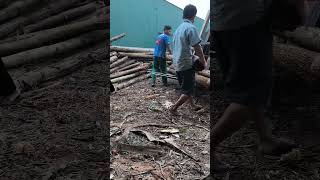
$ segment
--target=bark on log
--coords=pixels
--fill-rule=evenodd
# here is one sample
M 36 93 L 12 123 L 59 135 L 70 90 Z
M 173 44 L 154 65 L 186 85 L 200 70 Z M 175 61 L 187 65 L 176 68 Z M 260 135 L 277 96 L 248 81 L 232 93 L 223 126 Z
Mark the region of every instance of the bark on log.
M 146 74 L 148 75 L 143 75 L 135 78 L 127 82 L 119 84 L 115 86 L 115 89 L 118 90 L 125 88 L 139 82 L 144 80 L 150 77 L 150 74 Z
M 117 52 L 110 52 L 110 57 L 115 56 L 117 56 Z
M 135 58 L 148 59 L 153 59 L 153 55 L 149 55 L 144 53 L 130 53 L 122 52 L 118 52 L 119 56 L 127 56 L 131 58 Z M 172 56 L 171 55 L 167 55 L 166 59 L 168 60 L 172 60 Z
M 1 0 L 0 3 L 0 9 L 7 7 L 11 2 L 13 0 Z
M 320 72 L 320 71 L 316 72 L 313 72 L 311 67 L 316 58 L 319 57 L 319 53 L 307 50 L 296 46 L 285 44 L 274 43 L 273 52 L 274 57 L 273 60 L 277 65 L 284 67 L 292 72 L 296 73 L 298 75 L 302 78 L 306 80 L 313 80 L 319 78 Z
M 314 27 L 299 27 L 294 31 L 290 32 L 290 31 L 282 33 L 277 33 L 277 35 L 286 37 L 286 38 L 295 43 L 307 49 L 315 51 L 320 52 L 320 28 Z
M 198 74 L 208 78 L 210 78 L 210 70 L 205 70 L 197 72 Z
M 6 56 L 19 52 L 26 50 L 35 48 L 50 44 L 59 42 L 59 41 L 73 37 L 83 33 L 89 32 L 94 30 L 105 29 L 107 24 L 107 20 L 103 24 L 101 20 L 102 17 L 94 17 L 87 20 L 68 25 L 59 27 L 52 29 L 47 30 L 36 33 L 33 37 L 26 39 L 13 42 L 6 43 L 0 44 L 0 56 Z
M 0 16 L 0 23 L 1 23 L 8 20 L 23 14 L 24 12 L 28 11 L 31 7 L 37 5 L 35 4 L 41 3 L 41 0 L 20 0 L 22 1 L 17 1 L 13 3 L 13 4 L 6 8 L 2 10 L 1 9 Z
M 104 49 L 103 49 L 95 51 L 89 54 L 77 56 L 77 57 L 73 56 L 55 64 L 46 67 L 36 71 L 29 72 L 17 79 L 21 82 L 22 82 L 22 88 L 24 91 L 28 89 L 36 86 L 42 82 L 60 77 L 70 73 L 80 68 L 81 67 L 86 66 L 90 64 L 94 61 L 94 58 L 101 58 L 105 56 L 105 53 L 101 53 L 97 51 L 104 51 Z
M 133 47 L 117 46 L 112 46 L 109 48 L 113 51 L 124 52 L 133 52 L 140 53 L 138 52 L 143 53 L 152 53 L 153 55 L 154 49 L 150 48 L 141 48 Z
M 125 67 L 121 68 L 118 70 L 119 72 L 134 68 L 141 65 L 141 63 L 139 62 L 132 64 Z
M 143 65 L 145 66 L 142 66 L 135 68 L 120 72 L 115 74 L 111 74 L 110 77 L 110 79 L 112 79 L 126 75 L 137 72 L 141 71 L 145 71 L 147 70 L 147 66 Z
M 96 9 L 96 4 L 94 3 L 89 3 L 89 4 L 79 7 L 69 10 L 57 15 L 47 18 L 40 22 L 33 25 L 27 26 L 25 29 L 25 33 L 29 33 L 41 30 L 52 28 L 70 21 L 87 14 L 94 12 Z
M 202 86 L 202 87 L 206 87 L 204 88 L 209 89 L 210 85 L 210 78 L 208 78 L 204 76 L 202 76 L 198 74 L 196 74 L 195 77 L 196 83 Z
M 137 72 L 127 75 L 112 79 L 111 82 L 114 83 L 120 83 L 127 80 L 134 78 L 143 74 L 144 74 L 146 73 L 142 71 L 138 71 L 140 72 Z
M 64 11 L 65 10 L 69 8 L 74 7 L 78 4 L 76 0 L 70 1 L 66 1 L 55 3 L 54 3 L 49 7 L 42 10 L 34 13 L 26 17 L 22 16 L 17 18 L 10 22 L 1 26 L 0 31 L 0 39 L 7 37 L 9 34 L 19 29 L 20 33 L 18 34 L 29 33 L 29 31 L 24 26 L 38 22 L 51 16 Z M 38 25 L 37 23 L 36 26 Z
M 210 78 L 208 78 L 204 76 L 200 75 L 196 73 L 195 76 L 196 83 L 203 87 L 206 87 L 204 88 L 209 89 L 210 85 Z M 167 67 L 167 72 L 171 74 L 176 75 L 176 73 L 174 69 L 169 67 L 168 69 Z
M 94 44 L 96 44 L 102 41 L 104 41 L 103 39 L 106 35 L 107 31 L 95 31 L 86 34 L 80 37 L 69 40 L 64 42 L 58 43 L 53 45 L 45 46 L 39 48 L 26 51 L 16 54 L 10 56 L 4 57 L 2 59 L 4 63 L 7 68 L 11 68 L 30 63 L 47 59 L 54 56 L 64 54 L 73 51 L 73 50 L 82 48 L 90 46 Z
M 117 71 L 122 68 L 126 67 L 136 62 L 132 60 L 131 60 L 129 61 L 128 61 L 120 65 L 115 67 L 110 70 L 110 74 L 111 74 Z
M 115 63 L 110 64 L 110 69 L 115 67 L 127 61 L 128 59 L 128 57 L 125 57 L 121 59 L 114 62 Z
M 110 43 L 120 39 L 124 37 L 124 36 L 127 34 L 123 33 L 122 34 L 115 36 L 110 39 Z
M 117 61 L 118 59 L 118 57 L 116 56 L 112 56 L 110 59 L 110 64 L 111 64 Z

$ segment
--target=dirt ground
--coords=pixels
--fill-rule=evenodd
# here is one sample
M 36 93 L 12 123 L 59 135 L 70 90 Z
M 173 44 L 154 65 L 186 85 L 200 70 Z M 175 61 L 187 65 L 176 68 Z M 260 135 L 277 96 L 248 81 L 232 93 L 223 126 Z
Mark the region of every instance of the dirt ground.
M 154 89 L 149 86 L 148 80 L 127 88 L 119 91 L 111 95 L 110 99 L 111 131 L 111 146 L 112 152 L 111 163 L 111 176 L 116 179 L 198 179 L 209 173 L 209 128 L 210 124 L 209 117 L 209 95 L 204 92 L 198 92 L 197 103 L 203 106 L 204 110 L 200 113 L 193 112 L 188 105 L 183 106 L 179 111 L 182 116 L 178 117 L 173 116 L 168 113 L 166 107 L 166 102 L 174 103 L 180 95 L 175 82 L 171 82 L 169 87 L 162 87 L 160 81 Z M 169 139 L 173 142 L 175 146 L 166 143 L 152 142 L 152 138 L 147 138 L 145 134 L 151 135 L 155 139 L 162 140 Z M 122 136 L 130 127 L 134 127 L 134 131 L 130 131 L 126 136 Z M 177 130 L 170 133 L 163 133 L 162 130 L 173 130 Z M 144 124 L 144 126 L 135 127 L 140 124 Z M 155 105 L 153 109 L 151 105 Z
M 0 180 L 13 180 L 56 179 L 108 179 L 108 172 L 109 160 L 108 156 L 109 148 L 108 135 L 106 127 L 107 117 L 107 101 L 106 88 L 108 84 L 106 81 L 107 73 L 107 63 L 97 63 L 81 69 L 63 78 L 43 84 L 38 88 L 33 91 L 29 91 L 25 93 L 15 102 L 10 105 L 0 105 Z
M 272 105 L 267 114 L 267 118 L 273 123 L 273 133 L 278 137 L 282 137 L 290 139 L 297 143 L 299 147 L 291 153 L 282 157 L 261 157 L 257 152 L 257 135 L 255 131 L 255 127 L 253 123 L 249 123 L 243 128 L 225 141 L 217 150 L 218 154 L 222 157 L 224 161 L 234 167 L 230 172 L 222 174 L 216 175 L 214 179 L 247 180 L 319 180 L 320 160 L 320 143 L 319 139 L 320 135 L 320 90 L 318 81 L 311 84 L 300 80 L 291 73 L 279 67 L 275 69 L 274 78 L 274 88 L 272 101 Z M 212 91 L 211 104 L 211 120 L 213 126 L 221 115 L 227 104 L 223 101 L 222 90 L 219 86 Z

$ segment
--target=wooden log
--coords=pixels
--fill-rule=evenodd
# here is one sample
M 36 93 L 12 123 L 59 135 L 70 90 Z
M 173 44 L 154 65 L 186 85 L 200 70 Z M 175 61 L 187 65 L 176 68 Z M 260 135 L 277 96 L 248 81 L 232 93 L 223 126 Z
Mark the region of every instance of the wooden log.
M 110 52 L 110 57 L 115 56 L 117 56 L 117 52 Z
M 140 72 L 137 72 L 127 75 L 112 79 L 111 82 L 114 83 L 120 83 L 127 80 L 131 79 L 146 73 L 147 72 L 142 71 L 138 71 Z
M 314 27 L 300 27 L 293 31 L 287 31 L 283 33 L 275 33 L 278 35 L 284 37 L 297 44 L 307 49 L 315 51 L 320 52 L 320 28 Z
M 136 62 L 132 60 L 130 60 L 120 65 L 115 67 L 110 70 L 110 74 L 111 74 L 117 71 L 122 68 L 126 67 Z
M 72 9 L 59 14 L 48 18 L 40 22 L 26 27 L 25 29 L 25 33 L 29 33 L 41 30 L 52 28 L 70 21 L 82 16 L 93 12 L 96 10 L 96 6 L 95 3 L 90 3 L 83 6 Z
M 131 58 L 135 58 L 148 59 L 153 59 L 153 55 L 149 55 L 144 53 L 132 53 L 122 52 L 118 52 L 119 56 L 127 56 Z M 166 59 L 168 60 L 172 60 L 172 55 L 167 55 Z
M 120 90 L 127 87 L 139 82 L 143 81 L 144 80 L 149 78 L 150 76 L 150 74 L 145 74 L 147 75 L 142 75 L 135 78 L 127 82 L 122 83 L 115 86 L 116 91 L 117 90 Z
M 110 75 L 110 79 L 112 79 L 126 75 L 137 72 L 141 71 L 145 71 L 147 70 L 147 66 L 141 66 L 136 68 L 135 68 L 120 72 L 116 73 L 117 74 L 112 74 Z
M 120 34 L 111 38 L 110 41 L 110 43 L 120 39 L 124 37 L 124 36 L 127 34 L 123 33 L 121 34 Z
M 316 72 L 315 72 L 311 70 L 312 64 L 316 59 L 318 56 L 319 58 L 319 53 L 307 50 L 293 45 L 274 43 L 273 52 L 274 57 L 273 60 L 276 65 L 283 67 L 294 73 L 298 75 L 303 79 L 307 80 L 311 80 L 318 79 L 320 74 L 320 71 Z
M 110 69 L 111 69 L 127 61 L 128 59 L 128 57 L 123 57 L 122 59 L 118 60 L 111 64 L 110 65 Z
M 141 48 L 133 47 L 117 46 L 112 46 L 109 48 L 113 51 L 122 52 L 131 52 L 140 53 L 138 52 L 143 53 L 152 53 L 153 55 L 154 49 L 150 48 Z
M 69 8 L 74 7 L 78 4 L 76 0 L 72 0 L 70 1 L 63 1 L 55 3 L 54 3 L 50 6 L 39 11 L 36 11 L 30 15 L 25 17 L 26 16 L 21 16 L 6 24 L 3 24 L 0 29 L 0 39 L 7 37 L 10 33 L 15 32 L 17 29 L 21 32 L 18 34 L 29 33 L 31 32 L 26 28 L 23 27 L 33 23 L 36 23 L 51 16 L 64 11 L 64 10 Z M 51 22 L 53 26 L 51 27 L 55 27 L 56 24 L 53 24 L 53 22 Z M 38 25 L 37 23 L 36 26 Z
M 0 9 L 7 7 L 11 2 L 13 0 L 1 0 L 0 3 Z
M 100 49 L 98 50 L 93 52 L 88 54 L 88 53 L 83 54 L 67 58 L 63 61 L 56 63 L 36 71 L 29 72 L 25 74 L 18 78 L 18 79 L 22 84 L 22 89 L 25 91 L 36 86 L 41 83 L 50 80 L 55 79 L 70 73 L 80 68 L 81 67 L 86 66 L 90 64 L 96 59 L 93 58 L 102 58 L 107 55 L 104 49 Z M 100 53 L 103 52 L 105 53 Z
M 41 3 L 41 0 L 20 0 L 22 1 L 17 1 L 12 4 L 8 7 L 2 10 L 1 9 L 0 16 L 0 23 L 4 22 L 5 21 L 9 20 L 18 16 L 21 15 L 29 10 L 32 6 L 36 6 L 39 3 Z
M 13 42 L 6 43 L 0 44 L 0 56 L 6 56 L 19 52 L 26 50 L 31 49 L 58 42 L 78 35 L 84 33 L 92 31 L 101 29 L 102 30 L 106 28 L 107 22 L 103 23 L 101 21 L 101 17 L 94 17 L 87 20 L 68 25 L 55 28 L 39 32 L 32 37 L 30 38 Z
M 210 78 L 200 75 L 196 73 L 195 76 L 196 83 L 201 86 L 207 89 L 209 89 L 210 85 Z M 168 67 L 170 68 L 167 68 L 167 72 L 171 74 L 176 75 L 176 71 L 172 68 Z
M 45 46 L 38 48 L 22 52 L 2 58 L 4 63 L 7 68 L 11 68 L 19 66 L 25 64 L 33 62 L 38 62 L 42 60 L 42 61 L 50 58 L 51 57 L 67 53 L 73 51 L 73 50 L 82 48 L 90 46 L 94 44 L 96 44 L 102 41 L 105 41 L 102 39 L 106 36 L 107 32 L 105 31 L 95 31 L 86 34 L 80 37 L 75 38 L 67 41 L 58 43 L 53 45 Z
M 132 64 L 125 67 L 121 68 L 118 70 L 119 72 L 134 68 L 141 65 L 141 63 L 139 62 Z
M 110 64 L 111 64 L 118 60 L 118 57 L 116 56 L 112 56 L 110 59 Z
M 209 89 L 210 85 L 210 78 L 208 78 L 204 76 L 197 74 L 195 74 L 195 77 L 196 83 L 203 87 L 206 87 L 204 88 Z
M 197 72 L 198 74 L 208 78 L 210 78 L 210 70 L 205 70 Z

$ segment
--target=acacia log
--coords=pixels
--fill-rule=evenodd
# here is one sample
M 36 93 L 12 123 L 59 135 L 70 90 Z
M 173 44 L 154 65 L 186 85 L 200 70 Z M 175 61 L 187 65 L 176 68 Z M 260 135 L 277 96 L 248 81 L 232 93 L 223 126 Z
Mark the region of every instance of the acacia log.
M 210 85 L 210 78 L 208 78 L 204 76 L 197 74 L 195 74 L 195 79 L 197 84 L 202 85 L 200 86 L 207 88 L 205 89 L 209 89 Z
M 6 56 L 19 52 L 26 50 L 31 49 L 58 42 L 78 35 L 84 33 L 92 31 L 101 29 L 101 30 L 106 28 L 107 21 L 104 22 L 106 23 L 102 23 L 101 18 L 102 17 L 94 17 L 84 21 L 76 22 L 76 23 L 47 30 L 36 33 L 33 37 L 26 39 L 13 42 L 6 43 L 0 44 L 0 56 Z
M 139 62 L 136 63 L 132 64 L 125 67 L 121 68 L 118 70 L 119 72 L 134 68 L 142 64 Z
M 126 75 L 137 72 L 141 71 L 145 71 L 147 70 L 147 66 L 141 66 L 136 68 L 135 68 L 120 72 L 113 74 L 110 75 L 110 79 L 112 79 Z
M 14 20 L 2 25 L 0 29 L 0 39 L 6 37 L 11 33 L 17 30 L 19 30 L 20 34 L 27 33 L 31 32 L 26 28 L 23 27 L 26 26 L 30 24 L 36 23 L 51 16 L 64 11 L 65 10 L 72 7 L 76 7 L 79 3 L 76 2 L 79 0 L 72 0 L 70 1 L 63 1 L 56 3 L 50 4 L 52 5 L 48 7 L 43 9 L 44 10 L 37 11 L 28 16 L 24 17 L 25 16 L 21 16 L 15 19 Z M 50 27 L 55 27 L 56 23 L 55 25 L 52 21 L 51 24 L 54 25 Z M 35 24 L 36 27 L 39 24 Z M 42 22 L 38 23 L 41 24 L 41 23 Z
M 142 75 L 130 80 L 130 81 L 125 82 L 117 85 L 115 87 L 116 90 L 119 90 L 125 88 L 134 84 L 142 81 L 150 77 L 150 74 L 145 74 L 147 75 Z
M 124 52 L 134 52 L 139 53 L 137 52 L 144 53 L 152 53 L 153 55 L 154 49 L 150 48 L 141 48 L 133 47 L 117 46 L 112 46 L 109 48 L 113 51 Z
M 208 78 L 210 78 L 210 70 L 205 70 L 197 72 L 198 74 Z
M 312 63 L 317 59 L 315 58 L 319 57 L 319 53 L 312 51 L 307 50 L 293 45 L 274 43 L 273 52 L 274 57 L 273 60 L 275 64 L 281 66 L 298 75 L 303 79 L 307 80 L 311 80 L 319 78 L 320 72 L 320 71 L 316 72 L 312 71 Z
M 118 59 L 118 57 L 116 56 L 112 56 L 110 59 L 110 64 L 111 64 L 117 61 Z
M 115 67 L 110 70 L 110 74 L 111 74 L 117 71 L 122 68 L 127 67 L 132 64 L 136 62 L 132 60 L 130 60 L 120 65 Z
M 81 67 L 86 66 L 92 63 L 95 59 L 102 60 L 101 58 L 105 57 L 106 53 L 104 49 L 100 49 L 98 50 L 93 52 L 88 54 L 88 53 L 83 54 L 74 56 L 67 58 L 63 61 L 56 63 L 36 71 L 29 72 L 23 75 L 19 78 L 18 79 L 22 84 L 22 88 L 24 91 L 28 89 L 36 86 L 42 82 L 49 80 L 55 79 L 70 73 L 80 68 Z
M 53 45 L 45 46 L 38 48 L 22 52 L 2 58 L 3 61 L 6 67 L 9 68 L 16 67 L 25 64 L 38 61 L 49 59 L 49 58 L 54 56 L 63 54 L 68 53 L 76 49 L 78 49 L 90 46 L 97 43 L 101 42 L 106 35 L 107 31 L 95 31 L 86 34 L 80 37 L 75 38 L 67 41 L 58 43 Z
M 110 64 L 110 67 L 111 69 L 127 61 L 128 59 L 128 57 L 125 57 L 121 59 L 114 62 L 115 63 Z
M 95 3 L 89 3 L 89 4 L 69 10 L 54 16 L 48 18 L 43 20 L 43 21 L 37 23 L 26 27 L 25 29 L 25 33 L 29 33 L 41 30 L 52 28 L 70 21 L 82 16 L 90 13 L 95 11 L 96 10 L 96 6 Z
M 143 74 L 145 74 L 145 73 L 144 71 L 140 71 L 138 72 L 137 72 L 127 75 L 112 79 L 111 82 L 114 83 L 120 83 L 127 80 L 134 78 Z
M 320 52 L 320 28 L 314 27 L 300 27 L 293 31 L 287 31 L 283 33 L 277 33 L 277 35 L 284 37 L 285 37 L 291 41 L 307 49 L 315 51 Z
M 148 59 L 153 59 L 153 55 L 151 55 L 143 53 L 132 53 L 122 52 L 117 53 L 120 55 L 118 56 L 127 56 L 131 58 L 135 58 Z M 172 55 L 167 55 L 166 59 L 168 60 L 172 60 Z
M 34 6 L 39 3 L 41 3 L 41 0 L 20 0 L 15 2 L 8 7 L 0 11 L 0 23 L 1 23 L 8 20 L 18 16 L 21 15 L 27 11 L 33 6 Z
M 117 52 L 110 52 L 110 57 L 115 56 L 117 56 Z
M 121 34 L 120 34 L 111 38 L 110 41 L 110 43 L 120 39 L 124 37 L 124 36 L 127 34 L 123 33 Z

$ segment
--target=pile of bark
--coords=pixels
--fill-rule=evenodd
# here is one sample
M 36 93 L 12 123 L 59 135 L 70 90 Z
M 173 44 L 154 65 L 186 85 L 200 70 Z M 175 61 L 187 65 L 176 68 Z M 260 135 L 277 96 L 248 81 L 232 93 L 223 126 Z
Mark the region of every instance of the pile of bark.
M 278 32 L 274 34 L 278 37 L 278 41 L 275 42 L 273 47 L 274 57 L 274 63 L 291 71 L 295 73 L 300 77 L 308 81 L 319 80 L 320 78 L 320 28 L 314 27 L 300 27 L 293 31 Z
M 143 48 L 132 48 L 122 47 L 110 46 L 110 76 L 111 82 L 114 86 L 116 90 L 119 90 L 130 86 L 138 82 L 140 82 L 150 77 L 150 74 L 146 72 L 152 63 L 147 61 L 153 57 L 148 58 L 150 54 L 148 54 L 148 49 L 146 54 Z M 113 42 L 125 36 L 124 33 L 111 38 L 109 42 Z M 126 51 L 122 51 L 129 49 L 129 53 Z M 135 60 L 139 58 L 140 60 Z M 143 61 L 141 61 L 142 57 Z
M 109 22 L 107 20 L 109 17 L 109 3 L 101 0 L 49 0 L 45 1 L 39 0 L 16 0 L 8 1 L 0 1 L 0 55 L 5 65 L 13 76 L 20 81 L 22 90 L 26 90 L 31 87 L 34 87 L 45 81 L 60 77 L 72 72 L 97 60 L 101 61 L 107 58 L 108 50 L 106 47 L 106 42 L 108 35 Z

